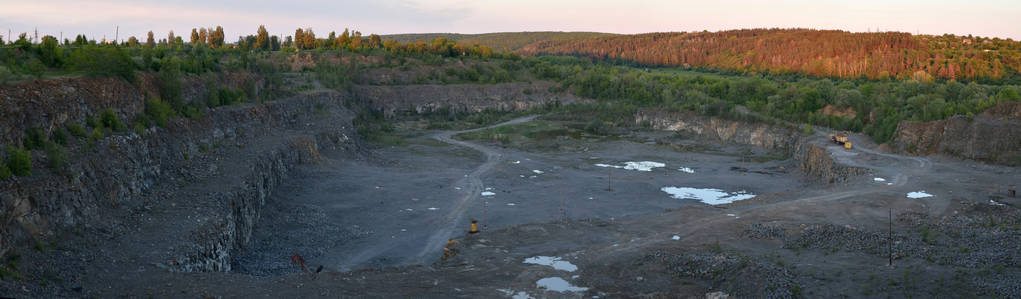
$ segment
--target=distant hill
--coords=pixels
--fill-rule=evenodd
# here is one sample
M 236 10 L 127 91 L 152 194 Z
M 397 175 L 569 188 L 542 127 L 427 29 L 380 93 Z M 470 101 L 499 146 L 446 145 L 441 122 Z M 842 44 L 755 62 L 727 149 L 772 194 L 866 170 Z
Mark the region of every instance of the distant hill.
M 571 55 L 627 62 L 650 66 L 705 67 L 749 72 L 800 73 L 819 76 L 850 78 L 865 77 L 876 79 L 886 77 L 928 80 L 934 77 L 947 79 L 968 78 L 1001 78 L 1005 76 L 1016 78 L 1021 65 L 1021 43 L 1008 39 L 948 35 L 936 36 L 893 32 L 863 33 L 829 30 L 789 29 L 747 29 L 715 32 L 670 33 L 601 36 L 585 39 L 539 41 L 523 47 L 518 52 L 524 55 Z
M 423 40 L 427 42 L 437 38 L 443 38 L 461 43 L 469 44 L 478 43 L 484 45 L 489 46 L 498 51 L 503 50 L 505 45 L 509 51 L 516 51 L 529 44 L 542 41 L 550 41 L 563 42 L 572 41 L 596 37 L 602 37 L 613 36 L 616 34 L 592 32 L 563 32 L 546 31 L 542 32 L 508 32 L 475 34 L 437 33 L 399 34 L 381 36 L 383 40 L 391 39 L 401 43 L 413 43 L 419 40 Z

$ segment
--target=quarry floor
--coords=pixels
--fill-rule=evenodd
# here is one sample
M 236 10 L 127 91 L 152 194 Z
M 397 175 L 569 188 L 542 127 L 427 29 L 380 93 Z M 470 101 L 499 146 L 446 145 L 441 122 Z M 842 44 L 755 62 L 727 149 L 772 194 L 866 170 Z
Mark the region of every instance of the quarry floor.
M 1000 214 L 1016 215 L 1020 200 L 1007 198 L 991 203 L 989 198 L 1021 178 L 1019 169 L 937 157 L 907 157 L 876 152 L 864 146 L 851 150 L 827 144 L 831 156 L 841 163 L 869 168 L 873 173 L 832 185 L 803 173 L 795 159 L 744 159 L 774 154 L 758 147 L 721 143 L 666 132 L 640 131 L 625 139 L 594 141 L 579 151 L 533 151 L 451 139 L 454 132 L 427 131 L 407 140 L 407 146 L 379 147 L 364 156 L 325 152 L 326 162 L 300 167 L 268 200 L 251 242 L 234 257 L 229 273 L 171 273 L 149 265 L 136 265 L 140 274 L 99 288 L 102 282 L 91 282 L 85 294 L 103 297 L 336 297 L 340 296 L 401 297 L 702 297 L 713 292 L 770 296 L 855 297 L 938 294 L 937 286 L 916 286 L 952 276 L 961 266 L 936 264 L 915 256 L 896 259 L 892 268 L 884 251 L 837 248 L 856 243 L 841 236 L 823 236 L 824 248 L 789 249 L 784 238 L 757 236 L 761 226 L 784 228 L 790 238 L 813 226 L 829 225 L 883 235 L 890 228 L 907 242 L 916 238 L 916 228 L 903 218 L 937 219 L 956 215 L 967 205 L 984 205 Z M 756 197 L 713 206 L 693 199 L 677 199 L 661 189 L 665 187 L 714 188 L 730 193 L 747 192 Z M 646 171 L 597 166 L 601 164 L 620 166 L 643 160 L 665 164 Z M 322 273 L 308 274 L 290 261 L 293 254 L 301 255 L 313 271 L 321 265 Z M 1005 285 L 1018 281 L 1018 266 L 1009 266 L 998 277 Z M 557 267 L 524 263 L 528 257 L 558 257 Z M 699 150 L 682 151 L 668 144 L 700 144 Z M 468 234 L 470 220 L 479 220 L 481 233 Z M 731 259 L 752 265 L 723 267 Z M 924 192 L 932 197 L 908 198 L 910 192 Z M 444 259 L 444 246 L 457 252 Z M 821 136 L 813 142 L 828 144 Z

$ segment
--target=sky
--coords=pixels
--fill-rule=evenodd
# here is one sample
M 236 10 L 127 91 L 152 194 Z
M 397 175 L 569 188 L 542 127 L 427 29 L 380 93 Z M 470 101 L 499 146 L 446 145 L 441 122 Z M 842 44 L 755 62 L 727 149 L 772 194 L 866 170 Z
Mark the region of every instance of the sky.
M 367 34 L 418 33 L 440 32 L 475 33 L 518 31 L 592 31 L 618 33 L 719 30 L 750 28 L 797 28 L 836 29 L 859 32 L 876 31 L 896 31 L 926 34 L 956 34 L 1021 39 L 1021 0 L 854 0 L 850 1 L 808 0 L 755 1 L 749 0 L 642 0 L 620 1 L 597 0 L 333 0 L 176 0 L 0 0 L 0 34 L 7 40 L 8 30 L 15 36 L 38 29 L 39 34 L 70 38 L 83 33 L 91 39 L 137 36 L 142 40 L 149 29 L 159 37 L 165 37 L 170 29 L 187 40 L 192 28 L 224 26 L 228 42 L 236 41 L 238 36 L 253 34 L 259 25 L 265 25 L 272 35 L 292 35 L 297 27 L 311 28 L 319 35 L 351 28 Z

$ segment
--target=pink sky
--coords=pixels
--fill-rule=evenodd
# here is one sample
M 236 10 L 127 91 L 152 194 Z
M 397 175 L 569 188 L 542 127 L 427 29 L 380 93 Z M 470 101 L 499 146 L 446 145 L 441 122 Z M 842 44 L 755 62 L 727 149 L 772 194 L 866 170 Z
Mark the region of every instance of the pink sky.
M 311 27 L 323 35 L 332 30 L 342 31 L 346 26 L 369 34 L 441 32 L 475 33 L 512 31 L 593 31 L 623 33 L 717 30 L 748 28 L 793 28 L 840 29 L 852 31 L 901 31 L 915 33 L 973 35 L 1021 39 L 1021 0 L 983 0 L 961 1 L 939 0 L 886 1 L 874 0 L 847 1 L 801 0 L 770 1 L 728 0 L 677 1 L 533 0 L 502 1 L 496 0 L 372 0 L 350 1 L 308 0 L 279 1 L 253 0 L 201 1 L 197 0 L 163 1 L 94 0 L 84 1 L 61 0 L 23 1 L 0 0 L 0 35 L 7 36 L 7 28 L 15 34 L 39 28 L 41 34 L 69 37 L 82 32 L 92 38 L 113 38 L 116 26 L 120 25 L 120 38 L 143 35 L 150 29 L 163 38 L 170 29 L 180 35 L 189 33 L 192 27 L 223 25 L 230 41 L 243 34 L 252 34 L 259 24 L 265 24 L 272 34 L 291 35 L 297 27 Z

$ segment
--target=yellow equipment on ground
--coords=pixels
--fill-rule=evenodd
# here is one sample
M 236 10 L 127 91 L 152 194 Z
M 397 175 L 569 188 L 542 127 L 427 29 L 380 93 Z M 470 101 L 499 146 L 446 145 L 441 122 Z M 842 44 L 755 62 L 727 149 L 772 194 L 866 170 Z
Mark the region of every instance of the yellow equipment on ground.
M 829 135 L 830 139 L 835 143 L 842 145 L 847 149 L 852 149 L 852 144 L 848 139 L 848 134 L 850 134 L 846 131 L 839 131 Z

